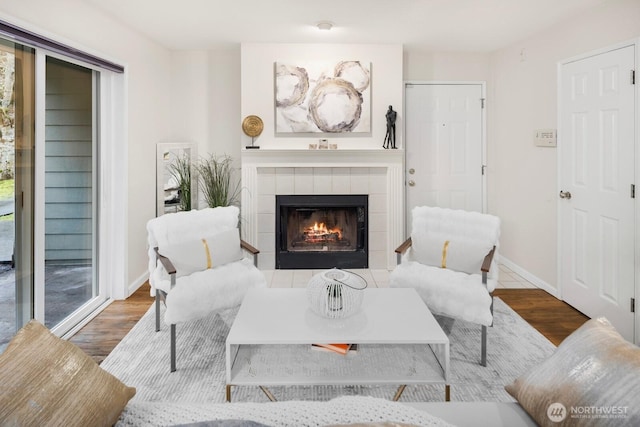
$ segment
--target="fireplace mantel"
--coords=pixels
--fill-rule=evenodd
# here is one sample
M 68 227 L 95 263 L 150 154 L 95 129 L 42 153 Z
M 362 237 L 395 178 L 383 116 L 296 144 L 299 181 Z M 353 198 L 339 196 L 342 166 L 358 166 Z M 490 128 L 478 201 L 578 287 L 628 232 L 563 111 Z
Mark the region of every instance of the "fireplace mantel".
M 378 232 L 375 236 L 384 235 L 384 242 L 370 239 L 373 247 L 377 246 L 385 256 L 377 262 L 370 262 L 370 268 L 392 269 L 396 262 L 394 248 L 404 240 L 404 150 L 381 149 L 349 149 L 306 150 L 276 149 L 258 149 L 242 150 L 241 159 L 242 185 L 243 189 L 241 197 L 243 238 L 261 250 L 260 267 L 266 269 L 273 269 L 273 249 L 270 241 L 264 239 L 266 233 L 274 231 L 275 227 L 264 220 L 265 212 L 259 212 L 260 187 L 267 185 L 267 176 L 260 176 L 265 173 L 306 171 L 310 169 L 344 178 L 342 171 L 346 170 L 357 175 L 361 178 L 366 177 L 369 170 L 384 171 L 384 179 L 385 189 L 376 189 L 378 196 L 384 195 L 386 210 L 385 233 Z M 347 189 L 338 188 L 331 190 L 337 194 L 351 194 Z
M 337 167 L 347 165 L 351 167 L 368 167 L 387 166 L 393 163 L 402 163 L 404 158 L 404 151 L 399 149 L 384 149 L 317 149 L 313 150 L 273 149 L 243 149 L 241 154 L 242 164 L 257 164 L 261 167 L 298 167 L 302 166 L 309 167 Z

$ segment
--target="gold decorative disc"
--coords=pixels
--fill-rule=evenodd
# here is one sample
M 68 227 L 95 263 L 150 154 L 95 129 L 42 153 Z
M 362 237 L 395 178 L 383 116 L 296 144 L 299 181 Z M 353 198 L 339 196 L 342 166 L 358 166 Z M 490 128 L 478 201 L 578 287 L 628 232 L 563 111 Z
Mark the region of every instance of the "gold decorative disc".
M 264 125 L 262 120 L 258 116 L 254 115 L 249 115 L 243 120 L 242 124 L 242 128 L 245 134 L 253 138 L 259 136 L 263 130 Z

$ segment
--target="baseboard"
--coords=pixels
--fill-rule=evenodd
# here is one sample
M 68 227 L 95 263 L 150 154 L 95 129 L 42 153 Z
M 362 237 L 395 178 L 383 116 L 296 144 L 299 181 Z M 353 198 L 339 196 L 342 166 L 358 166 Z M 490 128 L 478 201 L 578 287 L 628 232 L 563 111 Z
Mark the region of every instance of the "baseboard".
M 519 275 L 524 278 L 537 287 L 544 290 L 556 298 L 561 299 L 559 291 L 553 286 L 541 279 L 507 258 L 501 255 L 500 255 L 499 259 L 499 263 L 507 267 Z
M 138 277 L 135 281 L 130 284 L 129 285 L 127 291 L 127 297 L 131 296 L 134 293 L 145 283 L 147 282 L 148 278 L 148 273 L 143 273 L 142 275 Z

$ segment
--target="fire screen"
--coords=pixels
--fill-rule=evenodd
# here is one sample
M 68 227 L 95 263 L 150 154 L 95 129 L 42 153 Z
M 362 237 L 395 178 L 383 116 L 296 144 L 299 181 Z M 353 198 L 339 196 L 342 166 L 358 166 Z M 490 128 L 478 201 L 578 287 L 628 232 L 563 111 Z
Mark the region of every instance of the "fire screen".
M 285 196 L 276 196 L 276 268 L 300 269 L 311 268 L 368 268 L 367 238 L 368 196 L 364 195 L 287 195 Z

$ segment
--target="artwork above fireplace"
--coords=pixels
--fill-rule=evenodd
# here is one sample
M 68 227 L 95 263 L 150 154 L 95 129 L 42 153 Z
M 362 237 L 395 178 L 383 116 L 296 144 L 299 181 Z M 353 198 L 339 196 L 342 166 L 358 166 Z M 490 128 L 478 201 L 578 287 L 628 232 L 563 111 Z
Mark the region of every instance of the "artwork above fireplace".
M 293 133 L 328 133 L 332 134 L 351 133 L 371 133 L 371 64 L 363 61 L 349 60 L 341 61 L 315 61 L 299 63 L 276 62 L 275 67 L 275 78 L 276 132 L 284 134 Z
M 276 269 L 313 269 L 337 267 L 342 268 L 368 268 L 368 195 L 276 195 Z

